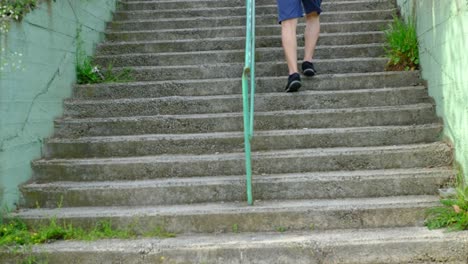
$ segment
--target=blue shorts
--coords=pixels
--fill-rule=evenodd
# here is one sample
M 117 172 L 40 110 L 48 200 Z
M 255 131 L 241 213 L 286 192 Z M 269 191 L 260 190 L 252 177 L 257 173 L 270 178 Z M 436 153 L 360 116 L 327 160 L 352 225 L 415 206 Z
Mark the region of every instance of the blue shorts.
M 303 17 L 305 12 L 306 15 L 313 12 L 317 12 L 319 15 L 322 11 L 321 8 L 321 4 L 322 0 L 277 0 L 278 10 L 278 20 L 280 24 L 282 21 L 295 18 Z

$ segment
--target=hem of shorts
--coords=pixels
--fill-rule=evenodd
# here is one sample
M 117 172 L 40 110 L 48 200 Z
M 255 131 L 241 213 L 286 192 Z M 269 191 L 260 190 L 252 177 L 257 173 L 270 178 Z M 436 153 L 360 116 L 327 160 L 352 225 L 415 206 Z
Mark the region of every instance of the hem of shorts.
M 278 18 L 278 22 L 280 25 L 282 21 L 293 19 L 304 17 L 304 15 L 299 15 L 301 16 L 290 17 L 285 19 L 279 20 Z

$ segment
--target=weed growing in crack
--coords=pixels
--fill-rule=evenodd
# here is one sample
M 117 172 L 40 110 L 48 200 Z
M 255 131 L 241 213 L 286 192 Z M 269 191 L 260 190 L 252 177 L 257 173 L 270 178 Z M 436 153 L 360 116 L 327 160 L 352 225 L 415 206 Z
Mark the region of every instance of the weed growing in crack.
M 387 45 L 385 49 L 386 55 L 389 59 L 386 68 L 391 71 L 410 70 L 415 70 L 419 68 L 419 52 L 417 35 L 415 26 L 412 19 L 408 19 L 408 23 L 405 23 L 402 19 L 395 15 L 393 21 L 385 32 L 385 34 Z
M 443 206 L 432 208 L 427 211 L 427 215 L 426 219 L 425 224 L 429 229 L 435 229 L 446 228 L 450 231 L 455 231 L 468 230 L 468 186 L 464 183 L 462 170 L 458 170 L 456 182 L 456 194 L 454 197 L 440 200 Z
M 92 58 L 86 54 L 83 41 L 81 38 L 81 30 L 78 30 L 76 44 L 77 42 L 76 60 L 76 64 L 77 84 L 94 84 L 99 83 L 122 82 L 128 82 L 133 80 L 132 75 L 131 77 L 132 70 L 128 68 L 124 68 L 118 71 L 114 69 L 112 64 L 110 63 L 105 67 L 100 66 L 93 62 Z

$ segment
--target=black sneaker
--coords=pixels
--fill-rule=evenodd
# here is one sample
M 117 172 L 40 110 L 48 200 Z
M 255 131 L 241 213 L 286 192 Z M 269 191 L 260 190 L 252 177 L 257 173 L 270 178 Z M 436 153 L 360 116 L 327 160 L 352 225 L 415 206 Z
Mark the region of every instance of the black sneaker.
M 304 61 L 302 64 L 302 70 L 304 75 L 307 76 L 311 77 L 315 75 L 317 73 L 312 63 L 308 61 Z
M 301 86 L 301 81 L 299 73 L 295 73 L 290 75 L 289 74 L 288 80 L 287 87 L 286 85 L 285 91 L 289 93 L 290 92 L 294 92 L 298 91 Z

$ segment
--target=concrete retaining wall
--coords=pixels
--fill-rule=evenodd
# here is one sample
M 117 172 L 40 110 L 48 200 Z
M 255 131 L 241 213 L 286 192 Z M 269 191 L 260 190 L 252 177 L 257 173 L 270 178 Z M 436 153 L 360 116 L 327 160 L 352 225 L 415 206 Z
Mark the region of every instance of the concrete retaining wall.
M 3 210 L 7 205 L 10 209 L 19 199 L 18 185 L 29 179 L 31 175 L 30 161 L 40 157 L 44 138 L 50 136 L 53 131 L 53 119 L 62 115 L 63 107 L 63 100 L 71 95 L 72 87 L 75 82 L 75 54 L 77 50 L 78 32 L 83 44 L 83 48 L 88 54 L 92 54 L 97 43 L 103 40 L 106 23 L 111 19 L 116 6 L 116 0 L 59 0 L 42 2 L 39 7 L 29 14 L 20 22 L 11 22 L 9 31 L 0 35 L 0 190 L 0 201 Z
M 418 38 L 420 42 L 420 59 L 422 67 L 422 77 L 428 81 L 429 93 L 436 101 L 438 115 L 444 119 L 444 134 L 453 142 L 455 147 L 456 159 L 462 166 L 468 179 L 468 71 L 468 0 L 452 0 L 448 1 L 434 0 L 397 0 L 402 12 L 405 17 L 411 17 L 416 20 Z

